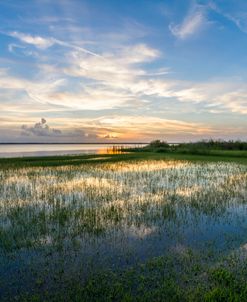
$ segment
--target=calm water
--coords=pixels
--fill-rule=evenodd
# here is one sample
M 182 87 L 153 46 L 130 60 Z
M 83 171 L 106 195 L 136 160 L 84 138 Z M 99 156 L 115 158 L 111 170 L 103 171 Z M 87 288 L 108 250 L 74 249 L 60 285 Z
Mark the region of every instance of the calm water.
M 143 265 L 151 260 L 161 256 L 167 257 L 168 272 L 164 270 L 164 274 L 180 274 L 180 263 L 189 267 L 201 268 L 198 277 L 199 282 L 208 270 L 218 266 L 228 256 L 231 262 L 235 252 L 237 258 L 241 251 L 247 251 L 247 174 L 246 166 L 230 163 L 194 163 L 156 161 L 140 162 L 110 163 L 106 165 L 98 164 L 77 166 L 18 169 L 0 170 L 0 301 L 13 301 L 13 297 L 25 293 L 37 293 L 67 291 L 68 284 L 76 280 L 82 284 L 92 275 L 107 271 L 118 273 L 131 268 L 137 270 L 139 265 Z M 195 277 L 195 271 L 186 272 L 186 281 Z M 176 256 L 175 266 L 168 266 Z M 236 264 L 241 259 L 235 258 Z M 139 271 L 142 277 L 145 272 Z
M 0 157 L 14 157 L 37 156 L 61 155 L 72 154 L 94 154 L 101 153 L 99 154 L 107 153 L 110 148 L 114 146 L 118 146 L 118 147 L 122 146 L 126 147 L 131 146 L 143 146 L 139 144 L 4 144 L 0 145 Z

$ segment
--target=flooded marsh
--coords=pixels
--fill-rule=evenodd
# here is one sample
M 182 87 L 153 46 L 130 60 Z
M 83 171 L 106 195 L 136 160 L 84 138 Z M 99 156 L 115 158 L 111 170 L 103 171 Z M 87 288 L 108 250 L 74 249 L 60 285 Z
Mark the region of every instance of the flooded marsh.
M 247 253 L 247 166 L 237 163 L 209 162 L 205 163 L 174 160 L 148 160 L 110 163 L 104 160 L 76 166 L 11 168 L 0 170 L 0 300 L 12 301 L 13 297 L 21 301 L 51 301 L 122 301 L 160 301 L 155 298 L 165 295 L 169 301 L 195 301 L 210 300 L 214 290 L 223 287 L 214 285 L 219 274 L 230 274 L 235 277 L 234 272 L 239 265 L 243 268 Z M 147 292 L 148 287 L 152 297 Z

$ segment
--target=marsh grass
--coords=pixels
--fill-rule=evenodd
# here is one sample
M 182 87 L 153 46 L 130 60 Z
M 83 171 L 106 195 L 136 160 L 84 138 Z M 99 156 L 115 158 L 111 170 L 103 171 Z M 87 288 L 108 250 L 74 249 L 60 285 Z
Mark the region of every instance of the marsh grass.
M 39 261 L 33 257 L 31 262 L 25 257 L 17 277 L 25 274 L 20 270 L 25 269 L 27 261 L 39 277 L 29 279 L 31 287 L 18 290 L 30 293 L 30 288 L 41 292 L 45 289 L 50 293 L 57 290 L 55 284 L 59 284 L 61 291 L 71 280 L 79 286 L 78 280 L 84 280 L 83 290 L 77 288 L 78 293 L 88 301 L 97 295 L 101 296 L 110 284 L 102 283 L 95 285 L 97 275 L 93 269 L 91 278 L 89 273 L 90 260 L 100 274 L 107 269 L 113 283 L 119 278 L 120 286 L 115 288 L 111 301 L 121 300 L 132 301 L 132 295 L 139 297 L 146 287 L 150 285 L 154 292 L 152 274 L 149 270 L 153 259 L 160 259 L 162 266 L 167 265 L 167 271 L 162 273 L 162 284 L 158 282 L 160 289 L 154 294 L 157 298 L 167 294 L 177 297 L 178 301 L 184 296 L 178 287 L 193 289 L 193 282 L 185 279 L 194 276 L 194 271 L 199 271 L 195 276 L 202 276 L 202 272 L 210 268 L 219 256 L 228 255 L 232 249 L 247 239 L 244 235 L 247 225 L 244 218 L 246 214 L 247 174 L 246 166 L 237 163 L 217 162 L 191 162 L 190 161 L 166 160 L 120 161 L 116 162 L 95 161 L 83 165 L 69 165 L 54 167 L 25 167 L 0 169 L 0 250 L 2 259 L 9 259 L 7 267 L 22 254 L 41 253 Z M 136 289 L 133 284 L 126 289 L 123 285 L 133 265 L 137 265 L 132 277 L 137 279 Z M 51 281 L 50 269 L 53 263 L 61 263 L 55 266 L 56 279 Z M 154 279 L 161 274 L 159 265 L 154 261 Z M 143 262 L 148 270 L 143 274 L 139 272 L 139 262 Z M 124 269 L 123 279 L 116 272 L 116 267 Z M 142 274 L 144 279 L 142 289 L 138 288 Z M 180 280 L 179 284 L 173 281 L 178 272 Z M 201 278 L 203 284 L 212 282 Z M 44 260 L 48 271 L 43 271 Z M 214 291 L 207 298 L 215 295 Z M 186 265 L 191 266 L 185 270 Z

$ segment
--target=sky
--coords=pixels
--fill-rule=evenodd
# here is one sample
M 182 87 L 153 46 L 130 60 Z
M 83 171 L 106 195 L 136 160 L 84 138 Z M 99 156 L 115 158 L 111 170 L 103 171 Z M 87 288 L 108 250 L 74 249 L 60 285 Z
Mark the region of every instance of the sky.
M 192 141 L 203 139 L 247 139 L 247 0 L 123 0 L 0 0 L 0 142 L 147 142 L 157 139 L 173 142 Z

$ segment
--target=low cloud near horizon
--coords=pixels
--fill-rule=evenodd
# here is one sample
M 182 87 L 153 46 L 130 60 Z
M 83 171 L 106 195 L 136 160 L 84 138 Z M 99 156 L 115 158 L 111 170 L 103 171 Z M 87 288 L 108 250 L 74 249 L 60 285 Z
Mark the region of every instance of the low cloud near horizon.
M 24 130 L 20 133 L 24 136 L 28 136 L 32 135 L 37 136 L 60 136 L 62 135 L 62 131 L 58 129 L 52 128 L 50 128 L 46 121 L 46 119 L 42 118 L 41 117 L 41 121 L 34 124 L 34 126 L 22 125 L 21 129 Z

